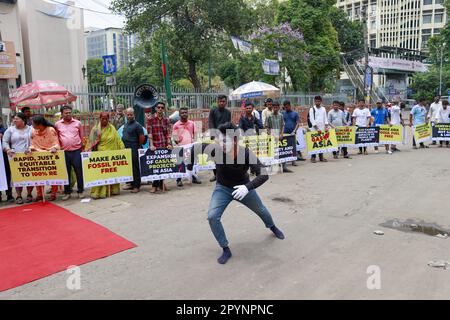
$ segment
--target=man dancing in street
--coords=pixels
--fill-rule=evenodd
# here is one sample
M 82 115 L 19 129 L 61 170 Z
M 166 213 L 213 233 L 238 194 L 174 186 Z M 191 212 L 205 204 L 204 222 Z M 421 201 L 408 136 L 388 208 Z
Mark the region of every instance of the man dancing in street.
M 226 123 L 218 126 L 219 134 L 219 139 L 207 155 L 216 161 L 217 183 L 213 192 L 208 211 L 208 220 L 212 231 L 216 239 L 223 250 L 222 254 L 218 259 L 218 263 L 225 264 L 232 256 L 222 223 L 221 218 L 225 210 L 229 203 L 235 200 L 240 202 L 258 215 L 262 220 L 267 228 L 271 230 L 278 239 L 285 239 L 284 234 L 274 224 L 271 214 L 262 202 L 255 190 L 268 180 L 268 174 L 261 172 L 261 162 L 249 149 L 239 145 L 239 129 L 231 123 Z M 208 144 L 197 144 L 193 148 L 191 155 L 191 163 L 187 166 L 190 171 L 196 154 L 202 153 L 208 149 Z M 248 173 L 250 167 L 256 174 L 256 178 L 250 181 Z

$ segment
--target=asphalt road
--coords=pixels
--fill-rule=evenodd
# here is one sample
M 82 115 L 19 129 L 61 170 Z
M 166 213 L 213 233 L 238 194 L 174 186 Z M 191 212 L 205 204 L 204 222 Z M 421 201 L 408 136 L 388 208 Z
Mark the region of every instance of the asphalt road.
M 333 160 L 328 156 L 329 162 L 313 164 L 305 161 L 294 168 L 295 173 L 274 175 L 258 191 L 279 227 L 285 232 L 286 240 L 278 240 L 266 229 L 258 217 L 237 202 L 231 203 L 224 215 L 223 221 L 233 255 L 227 265 L 220 265 L 215 261 L 221 251 L 211 233 L 206 218 L 208 205 L 213 186 L 209 181 L 210 173 L 202 174 L 203 185 L 186 185 L 178 190 L 172 180 L 172 191 L 163 195 L 153 195 L 147 192 L 149 186 L 136 196 L 126 193 L 108 200 L 93 201 L 87 204 L 74 200 L 58 203 L 75 213 L 87 218 L 136 243 L 136 248 L 81 266 L 81 290 L 72 291 L 67 289 L 66 282 L 69 275 L 63 272 L 5 292 L 0 293 L 0 299 L 450 299 L 450 271 L 428 266 L 429 261 L 435 259 L 450 260 L 450 240 L 417 232 L 406 232 L 379 225 L 397 218 L 399 222 L 436 224 L 445 229 L 450 229 L 449 193 L 450 149 L 433 147 L 425 150 L 413 150 L 408 146 L 401 146 L 402 151 L 389 156 L 383 152 L 375 155 L 371 147 L 368 156 L 356 155 L 352 149 L 352 160 Z M 379 271 L 376 283 L 380 284 L 379 289 L 369 289 L 367 283 L 370 276 L 367 269 Z M 374 235 L 375 230 L 382 230 L 385 235 Z

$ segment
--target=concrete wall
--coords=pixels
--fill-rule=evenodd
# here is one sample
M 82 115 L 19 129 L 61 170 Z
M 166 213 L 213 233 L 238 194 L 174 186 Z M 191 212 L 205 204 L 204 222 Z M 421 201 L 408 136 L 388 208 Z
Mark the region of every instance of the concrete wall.
M 0 30 L 2 37 L 3 41 L 10 41 L 14 42 L 15 50 L 16 51 L 17 67 L 18 73 L 21 77 L 22 84 L 26 82 L 26 75 L 24 61 L 24 52 L 22 42 L 22 32 L 20 22 L 19 9 L 18 4 L 9 4 L 0 2 Z M 8 81 L 9 87 L 15 86 L 16 81 L 13 79 Z
M 23 38 L 23 44 L 25 56 L 27 78 L 28 82 L 36 80 L 53 80 L 63 85 L 67 84 L 82 85 L 87 82 L 83 80 L 82 67 L 86 62 L 85 53 L 85 45 L 83 33 L 84 27 L 83 10 L 70 8 L 66 13 L 70 18 L 63 18 L 50 15 L 61 9 L 60 5 L 48 3 L 41 0 L 19 0 L 19 5 Z

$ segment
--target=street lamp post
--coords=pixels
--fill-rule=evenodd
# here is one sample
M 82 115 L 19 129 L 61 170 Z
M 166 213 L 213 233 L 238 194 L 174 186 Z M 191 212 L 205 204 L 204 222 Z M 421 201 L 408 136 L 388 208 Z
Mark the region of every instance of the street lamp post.
M 439 91 L 439 96 L 442 96 L 442 82 L 443 64 L 443 50 L 446 45 L 445 41 L 441 46 L 440 59 L 440 74 Z

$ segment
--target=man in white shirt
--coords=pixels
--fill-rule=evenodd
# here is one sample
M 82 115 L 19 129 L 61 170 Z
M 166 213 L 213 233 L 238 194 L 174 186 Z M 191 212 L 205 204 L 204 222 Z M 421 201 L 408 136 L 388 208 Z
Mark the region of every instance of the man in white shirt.
M 372 118 L 370 110 L 366 107 L 364 98 L 358 101 L 358 105 L 353 112 L 352 116 L 353 120 L 353 125 L 355 125 L 358 127 L 368 127 L 370 126 L 371 118 Z M 359 153 L 357 154 L 363 154 L 363 149 L 364 151 L 364 155 L 367 155 L 367 147 L 359 147 Z
M 322 97 L 317 95 L 314 99 L 315 106 L 311 107 L 309 111 L 309 119 L 312 125 L 309 130 L 320 132 L 328 130 L 328 126 L 329 126 L 327 114 L 325 107 L 322 106 Z M 328 162 L 324 158 L 323 153 L 319 153 L 319 160 L 322 162 Z M 311 162 L 316 164 L 316 155 L 311 155 Z
M 427 121 L 430 122 L 430 121 L 433 122 L 436 118 L 438 110 L 442 107 L 441 97 L 440 96 L 436 96 L 435 98 L 434 96 L 434 101 L 430 106 L 427 116 Z M 435 145 L 436 145 L 436 141 L 433 141 L 432 144 Z
M 435 123 L 450 123 L 450 112 L 449 103 L 447 100 L 443 100 L 445 101 L 442 101 L 442 105 L 438 110 L 436 114 L 436 118 L 434 120 Z M 446 141 L 446 147 L 450 149 L 450 141 Z M 439 141 L 440 143 L 439 147 L 443 147 L 443 142 L 445 141 Z
M 272 114 L 273 105 L 273 101 L 271 98 L 267 98 L 264 104 L 265 108 L 262 112 L 262 122 L 260 122 L 264 125 L 266 122 L 266 120 L 270 114 Z
M 402 112 L 401 108 L 398 101 L 395 101 L 393 106 L 391 106 L 389 111 L 390 115 L 390 120 L 389 124 L 393 126 L 396 125 L 400 125 L 404 126 L 404 122 L 403 121 L 401 112 Z M 390 147 L 393 152 L 398 151 L 400 151 L 395 144 Z

